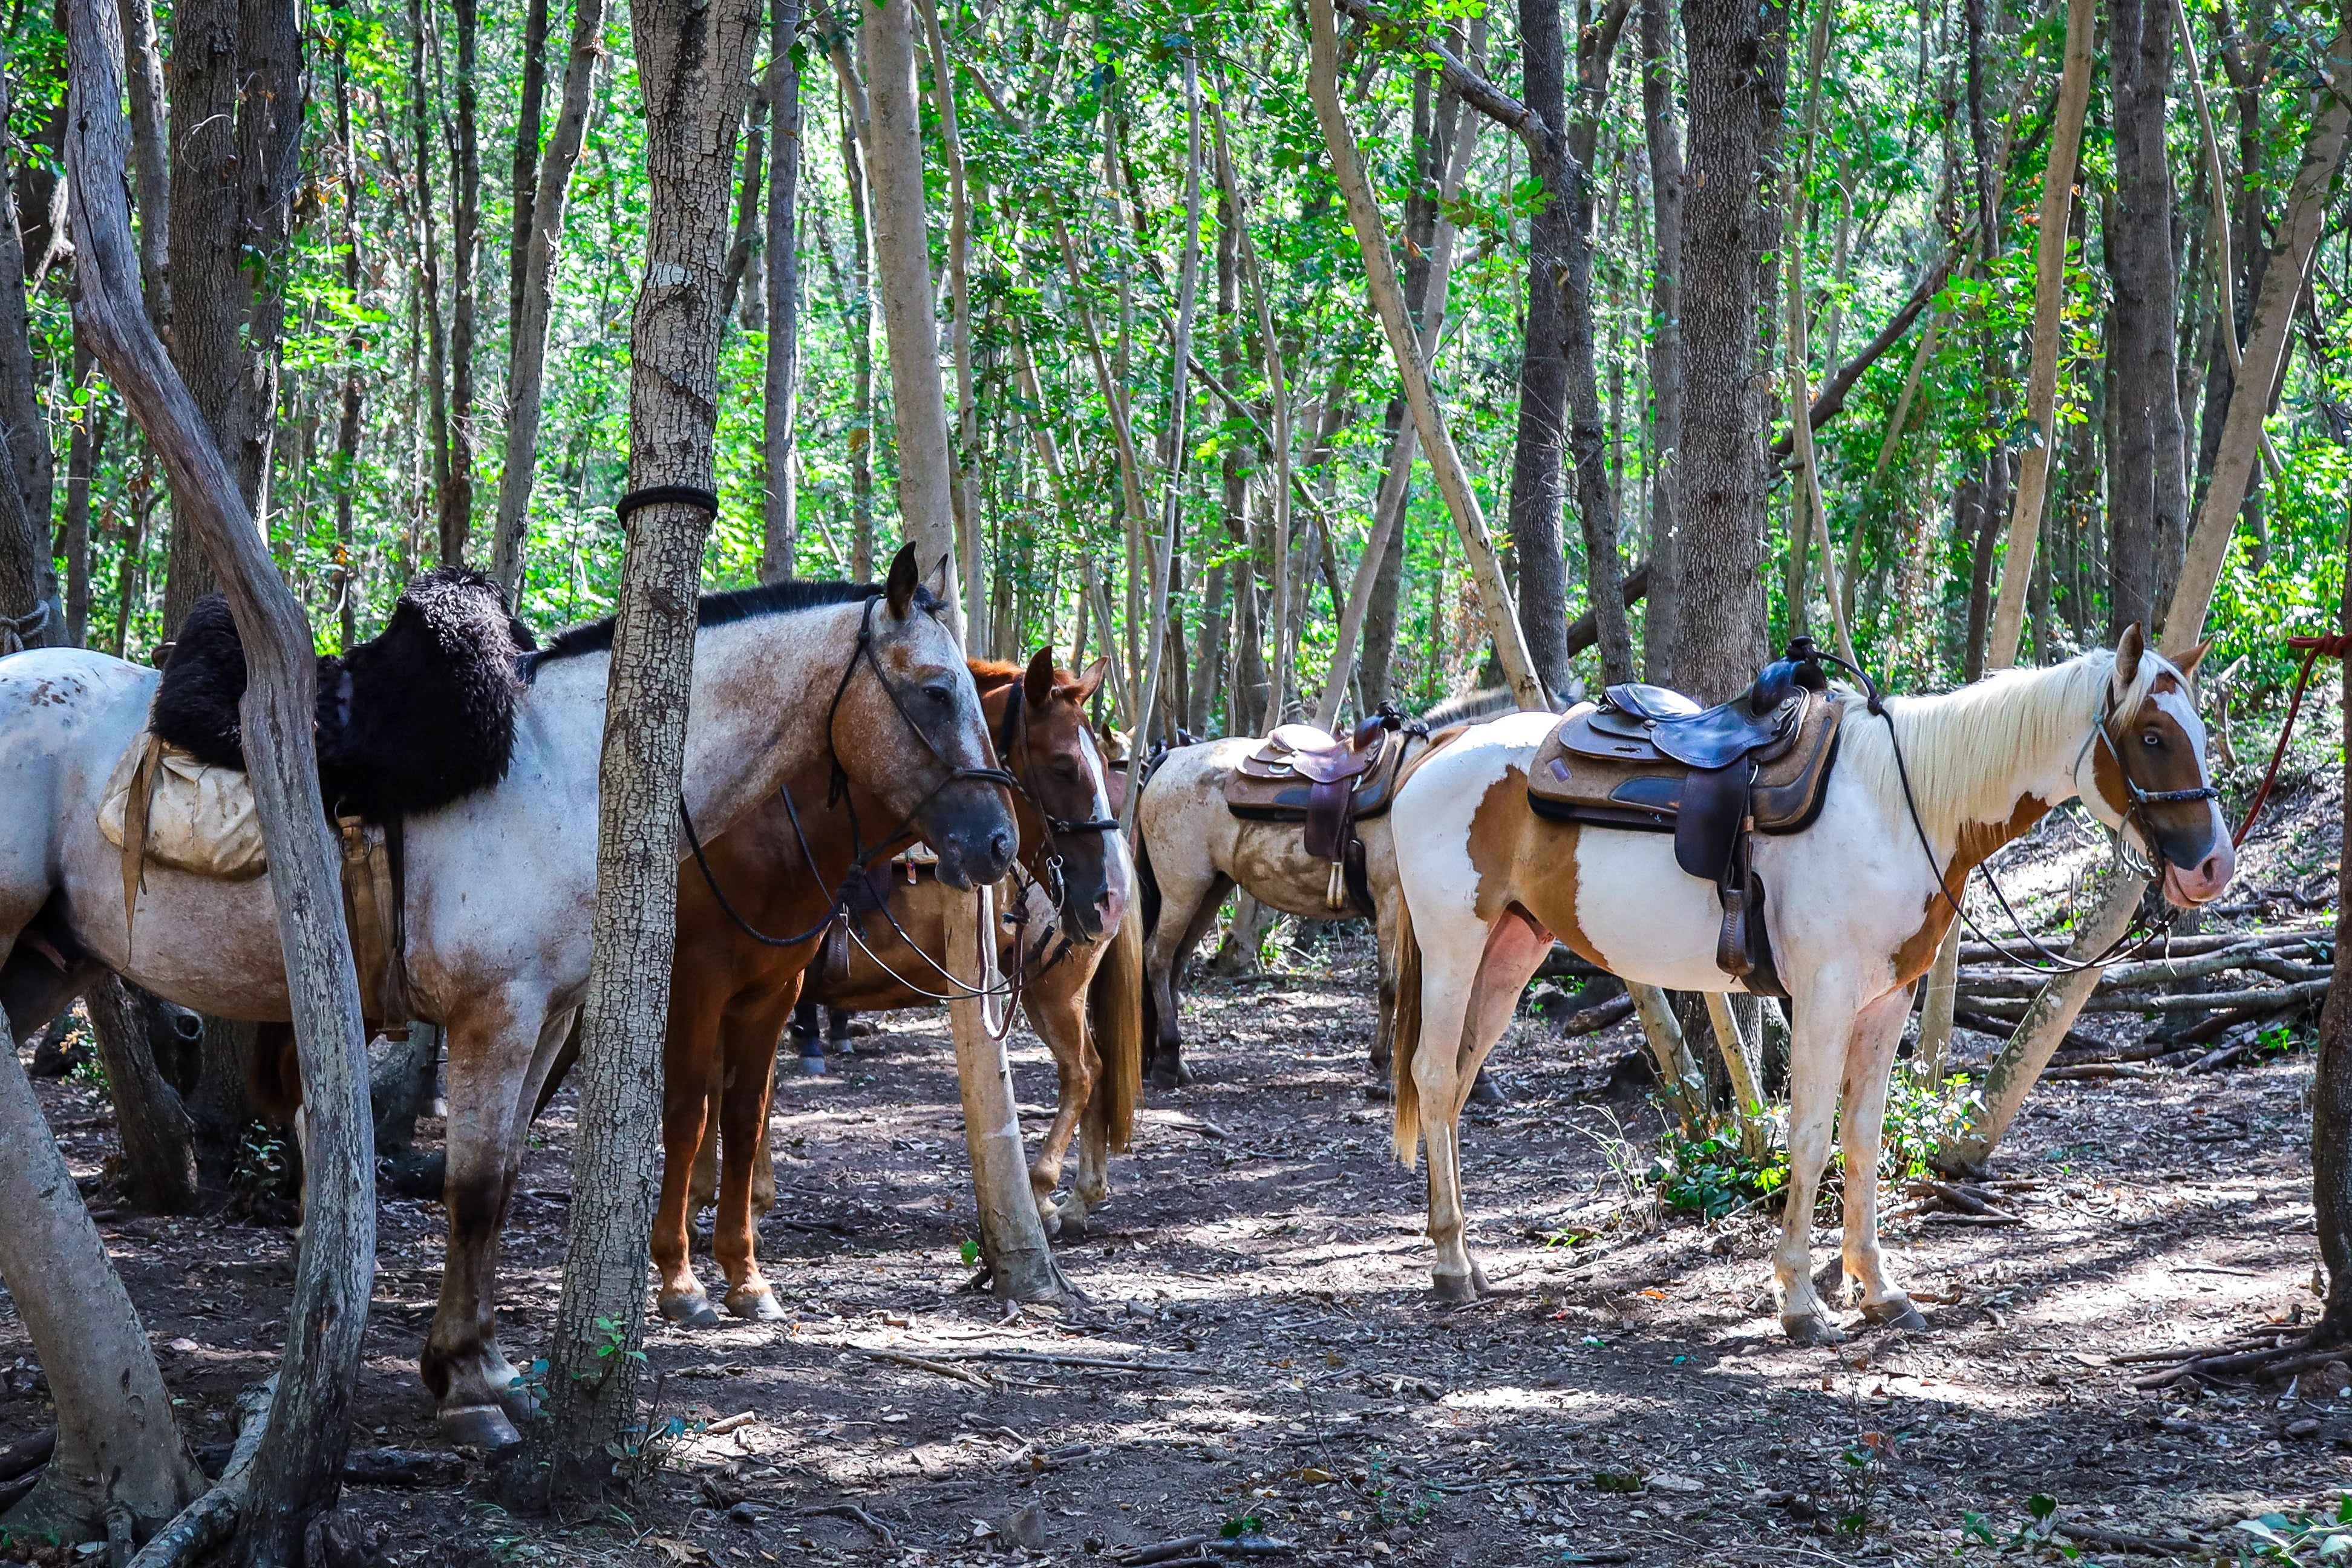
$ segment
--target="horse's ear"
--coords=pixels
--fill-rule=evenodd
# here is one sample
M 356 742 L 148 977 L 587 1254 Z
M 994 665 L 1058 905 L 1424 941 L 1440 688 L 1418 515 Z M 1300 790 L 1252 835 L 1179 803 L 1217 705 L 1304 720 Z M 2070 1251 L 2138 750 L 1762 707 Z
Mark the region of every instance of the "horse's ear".
M 2126 626 L 2116 646 L 2115 667 L 2115 682 L 2118 693 L 2128 689 L 2137 679 L 2146 647 L 2143 628 L 2137 621 Z
M 918 572 L 914 544 L 907 543 L 894 557 L 886 584 L 886 597 L 890 615 L 896 619 L 906 619 L 918 584 Z
M 1039 709 L 1047 704 L 1053 694 L 1055 683 L 1053 651 L 1049 646 L 1038 649 L 1026 668 L 1024 680 L 1025 700 L 1031 708 Z
M 1076 689 L 1076 699 L 1082 705 L 1090 704 L 1105 681 L 1109 669 L 1109 658 L 1106 656 L 1097 658 L 1078 679 Z
M 2165 656 L 2185 678 L 2190 677 L 2213 645 L 2216 638 L 2208 637 L 2179 654 L 2168 654 Z
M 950 557 L 943 552 L 931 571 L 924 579 L 924 584 L 938 600 L 944 604 L 950 599 Z

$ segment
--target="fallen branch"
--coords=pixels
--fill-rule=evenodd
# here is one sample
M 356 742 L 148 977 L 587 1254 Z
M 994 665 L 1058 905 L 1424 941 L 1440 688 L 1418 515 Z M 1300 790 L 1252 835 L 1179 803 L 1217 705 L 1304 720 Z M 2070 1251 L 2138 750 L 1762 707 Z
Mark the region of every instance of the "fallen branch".
M 2273 1012 L 2324 997 L 2329 983 L 2323 977 L 2272 989 L 2154 995 L 2095 993 L 2082 1005 L 2084 1012 L 2126 1014 L 2213 1011 L 2254 1008 Z M 2030 1004 L 2028 1000 L 1989 995 L 1980 992 L 1962 992 L 1958 1004 L 1995 1017 L 2021 1018 Z
M 868 1351 L 864 1352 L 871 1359 L 930 1373 L 992 1391 L 997 1387 L 993 1382 L 981 1374 L 935 1361 L 891 1351 Z
M 2079 1062 L 2046 1068 L 2040 1076 L 2042 1080 L 2155 1079 L 2171 1076 L 2160 1069 L 2117 1061 Z
M 731 1415 L 712 1421 L 703 1427 L 699 1435 L 709 1436 L 726 1435 L 757 1423 L 759 1418 L 755 1411 L 746 1410 Z
M 1574 1037 L 1595 1033 L 1631 1017 L 1634 1011 L 1633 998 L 1629 992 L 1571 1014 L 1562 1022 L 1561 1037 Z
M 58 1430 L 52 1426 L 44 1431 L 0 1447 L 0 1481 L 13 1480 L 47 1464 L 55 1449 Z
M 1984 1013 L 1956 1007 L 1953 1015 L 1954 1022 L 1958 1026 L 2003 1039 L 2014 1030 L 2015 1019 L 1997 1017 Z M 2071 1028 L 2063 1038 L 2062 1049 L 2071 1048 L 2079 1051 L 2104 1051 L 2109 1048 L 2095 1037 Z
M 2206 1544 L 2178 1537 L 2154 1537 L 2111 1530 L 2061 1517 L 2053 1521 L 2049 1532 L 2091 1545 L 2139 1552 L 2152 1556 L 2201 1554 L 2210 1550 Z
M 2315 941 L 2332 942 L 2334 929 L 2327 925 L 2251 932 L 2221 932 L 2168 939 L 2162 946 L 2167 959 L 2198 956 L 2252 942 L 2267 949 L 2289 947 Z M 1965 964 L 1983 964 L 2008 962 L 2006 954 L 1987 943 L 1963 942 L 1960 958 Z
M 936 1352 L 950 1360 L 978 1360 L 1004 1363 L 1211 1375 L 1220 1369 L 1181 1363 L 1064 1355 L 1027 1352 L 993 1350 L 960 1352 Z
M 863 1526 L 874 1534 L 886 1550 L 896 1550 L 898 1544 L 895 1535 L 887 1526 L 863 1509 L 854 1504 L 844 1503 L 806 1508 L 797 1510 L 796 1518 L 834 1517 L 850 1520 Z
M 1122 1568 L 1144 1568 L 1148 1565 L 1167 1563 L 1199 1553 L 1211 1538 L 1203 1534 L 1169 1540 L 1139 1548 L 1116 1559 Z

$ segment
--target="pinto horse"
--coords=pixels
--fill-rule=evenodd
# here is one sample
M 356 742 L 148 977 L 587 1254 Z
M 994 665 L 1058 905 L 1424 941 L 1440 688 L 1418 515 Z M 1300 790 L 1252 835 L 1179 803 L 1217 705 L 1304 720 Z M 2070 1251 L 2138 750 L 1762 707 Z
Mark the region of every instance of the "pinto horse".
M 712 1134 L 718 1145 L 713 1256 L 729 1283 L 722 1302 L 734 1316 L 771 1321 L 782 1314 L 756 1261 L 754 1215 L 774 1205 L 766 1137 L 777 1043 L 799 995 L 866 1011 L 923 1005 L 946 986 L 944 924 L 956 885 L 929 867 L 915 889 L 899 882 L 866 900 L 869 869 L 887 873 L 908 835 L 863 844 L 858 827 L 876 814 L 854 788 L 830 804 L 824 777 L 793 779 L 734 829 L 683 869 L 666 1065 L 663 1186 L 652 1240 L 663 1314 L 698 1328 L 719 1322 L 689 1260 L 689 1217 L 709 1194 Z M 1024 974 L 1024 1001 L 1061 1069 L 1060 1110 L 1031 1168 L 1040 1212 L 1048 1225 L 1082 1228 L 1087 1206 L 1108 1194 L 1101 1170 L 1111 1145 L 1125 1146 L 1140 1073 L 1139 939 L 1126 914 L 1133 874 L 1108 809 L 1105 768 L 1083 712 L 1108 668 L 1100 663 L 1081 680 L 1058 673 L 1044 649 L 1027 667 L 972 660 L 969 666 L 997 752 L 1013 778 L 1021 862 L 1027 868 L 1015 940 L 1005 947 L 1007 973 Z M 835 981 L 810 970 L 845 901 L 850 973 Z M 1059 1208 L 1052 1201 L 1068 1144 L 1083 1115 L 1087 1131 L 1077 1191 Z
M 514 706 L 511 763 L 498 784 L 405 821 L 405 957 L 417 1014 L 447 1031 L 447 1245 L 439 1302 L 419 1367 L 450 1442 L 509 1446 L 530 1399 L 496 1341 L 496 1245 L 519 1170 L 529 1112 L 585 993 L 596 889 L 597 802 L 612 635 L 610 622 L 570 630 L 527 661 Z M 943 877 L 970 885 L 1001 878 L 1016 841 L 978 701 L 957 641 L 905 550 L 884 587 L 796 582 L 703 597 L 698 611 L 680 805 L 704 832 L 721 833 L 788 777 L 835 762 L 891 816 L 905 816 L 940 850 Z M 0 662 L 0 782 L 12 808 L 0 820 L 0 963 L 37 919 L 41 945 L 100 964 L 177 1004 L 225 1017 L 282 1023 L 290 1016 L 269 879 L 224 883 L 148 864 L 133 932 L 126 915 L 121 855 L 99 829 L 100 795 L 118 759 L 141 737 L 159 675 L 96 652 L 46 648 Z
M 1883 1264 L 1876 1227 L 1876 1181 L 1887 1079 L 1917 979 L 1928 969 L 1972 869 L 2071 797 L 2163 870 L 2162 891 L 2176 907 L 2192 908 L 2220 895 L 2235 868 L 2230 834 L 2211 790 L 2189 677 L 2204 648 L 2169 659 L 2148 649 L 2134 626 L 2112 652 L 2098 648 L 2053 668 L 2006 671 L 1946 695 L 1886 700 L 1882 717 L 1845 692 L 1839 754 L 1815 825 L 1797 835 L 1754 839 L 1753 867 L 1770 889 L 1769 937 L 1791 1002 L 1790 1177 L 1774 1263 L 1783 1331 L 1802 1344 L 1843 1339 L 1812 1284 L 1809 1226 L 1836 1118 L 1845 1159 L 1843 1264 L 1869 1322 L 1926 1326 Z M 1555 938 L 1626 981 L 1700 993 L 1742 989 L 1715 961 L 1721 916 L 1713 885 L 1677 868 L 1673 836 L 1551 822 L 1528 807 L 1528 770 L 1557 719 L 1525 713 L 1475 728 L 1430 760 L 1399 792 L 1396 858 L 1403 904 L 1395 1063 L 1395 1143 L 1408 1167 L 1425 1140 L 1435 1294 L 1466 1300 L 1488 1289 L 1465 1243 L 1458 1124 L 1465 1084 L 1506 1028 L 1521 991 Z
M 1225 784 L 1262 741 L 1255 737 L 1231 737 L 1171 749 L 1146 772 L 1136 818 L 1137 862 L 1142 888 L 1146 975 L 1145 1026 L 1150 1082 L 1165 1090 L 1192 1081 L 1183 1056 L 1178 1004 L 1183 967 L 1213 922 L 1225 899 L 1236 887 L 1268 908 L 1303 919 L 1329 920 L 1330 863 L 1307 854 L 1303 823 L 1242 821 L 1225 805 Z M 1376 1075 L 1389 1073 L 1395 979 L 1388 939 L 1398 908 L 1391 840 L 1393 810 L 1356 823 L 1373 904 L 1379 959 L 1379 1015 L 1370 1063 Z M 1420 719 L 1423 734 L 1408 732 L 1402 767 L 1411 769 L 1465 724 L 1512 707 L 1509 692 L 1481 691 L 1438 706 Z

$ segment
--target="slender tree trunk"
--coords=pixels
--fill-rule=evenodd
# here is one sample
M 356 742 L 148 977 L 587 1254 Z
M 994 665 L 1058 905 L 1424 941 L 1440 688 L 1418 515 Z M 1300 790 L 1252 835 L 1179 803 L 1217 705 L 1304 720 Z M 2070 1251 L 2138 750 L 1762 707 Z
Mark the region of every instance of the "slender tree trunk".
M 194 1126 L 178 1093 L 158 1069 L 152 1040 L 158 1033 L 171 1029 L 177 1019 L 194 1017 L 138 991 L 110 974 L 88 991 L 85 998 L 114 1111 L 123 1163 L 125 1193 L 133 1206 L 146 1213 L 193 1213 L 200 1200 Z
M 1556 694 L 1572 689 L 1564 638 L 1568 617 L 1562 528 L 1566 505 L 1570 430 L 1571 322 L 1569 298 L 1580 262 L 1589 289 L 1589 258 L 1577 235 L 1580 192 L 1548 180 L 1547 198 L 1529 224 L 1528 274 L 1508 520 L 1521 614 L 1531 658 L 1547 689 Z M 1549 130 L 1554 168 L 1565 163 L 1566 61 L 1559 0 L 1518 0 L 1527 104 Z M 1586 372 L 1591 369 L 1589 299 L 1582 347 Z M 1577 467 L 1580 489 L 1583 468 L 1580 451 Z
M 558 119 L 538 169 L 528 237 L 513 261 L 520 293 L 509 352 L 506 445 L 493 545 L 493 572 L 513 605 L 520 605 L 529 516 L 543 403 L 546 348 L 551 313 L 551 287 L 562 233 L 570 181 L 584 142 L 593 105 L 594 76 L 603 55 L 604 0 L 577 0 Z
M 449 377 L 449 456 L 446 476 L 438 496 L 439 554 L 443 564 L 463 564 L 473 511 L 474 413 L 474 363 L 478 317 L 480 209 L 480 171 L 477 81 L 479 0 L 453 0 L 457 37 L 455 167 L 453 171 L 451 314 L 448 344 Z
M 1708 701 L 1725 700 L 1751 680 L 1765 654 L 1761 545 L 1763 520 L 1763 415 L 1758 371 L 1759 264 L 1769 247 L 1768 218 L 1760 195 L 1766 129 L 1765 92 L 1757 64 L 1767 49 L 1765 21 L 1780 10 L 1730 0 L 1682 0 L 1689 66 L 1688 100 L 1691 137 L 1681 277 L 1685 387 L 1679 482 L 1675 486 L 1676 627 L 1671 683 Z
M 2340 858 L 2335 967 L 2319 1021 L 2319 1041 L 2311 1092 L 2313 1192 L 2319 1250 L 2327 1278 L 2324 1310 L 2309 1338 L 2314 1344 L 2336 1344 L 2352 1337 L 2352 855 Z M 2347 574 L 2341 597 L 2338 635 L 2352 637 L 2352 574 Z M 2352 722 L 2352 658 L 2343 660 L 2340 706 L 2345 721 Z M 2347 751 L 2345 765 L 2347 785 L 2352 785 L 2352 751 Z
M 313 637 L 248 511 L 235 472 L 156 337 L 138 292 L 139 271 L 120 172 L 130 160 L 130 128 L 121 115 L 119 17 L 111 5 L 82 0 L 69 7 L 73 113 L 66 144 L 77 245 L 75 322 L 174 476 L 175 523 L 200 541 L 225 590 L 244 646 L 250 681 L 240 709 L 242 737 L 268 854 L 306 1100 L 308 1198 L 281 1369 L 255 1462 L 236 1484 L 241 1561 L 280 1563 L 295 1557 L 309 1521 L 335 1500 L 349 1437 L 349 1406 L 372 1289 L 375 1215 L 361 1003 L 339 889 L 339 856 L 331 842 L 317 778 Z M 278 92 L 256 145 L 299 126 L 300 101 L 293 48 L 279 56 L 258 47 L 246 60 L 247 79 Z M 292 24 L 291 9 L 270 7 L 264 34 Z M 291 145 L 285 163 L 271 168 L 291 196 Z M 248 162 L 241 177 L 262 180 Z
M 1616 4 L 1580 43 L 1580 89 L 1576 118 L 1568 132 L 1565 201 L 1573 222 L 1561 289 L 1570 420 L 1568 455 L 1575 468 L 1578 505 L 1586 550 L 1588 613 L 1594 618 L 1605 685 L 1632 680 L 1635 674 L 1629 626 L 1622 596 L 1623 568 L 1620 554 L 1620 524 L 1615 488 L 1607 470 L 1604 419 L 1596 379 L 1592 269 L 1594 197 L 1591 168 L 1615 47 L 1626 11 Z M 1549 31 L 1543 52 L 1559 52 L 1559 0 L 1522 0 L 1522 31 L 1529 10 L 1550 10 L 1539 31 Z M 1552 689 L 1567 690 L 1564 608 L 1560 632 L 1561 678 Z M 1537 47 L 1531 37 L 1528 53 L 1530 89 Z M 1546 112 L 1547 123 L 1561 123 Z
M 751 95 L 747 105 L 742 157 L 738 179 L 734 229 L 726 256 L 722 277 L 722 321 L 733 316 L 742 282 L 758 246 L 762 194 L 766 180 L 767 123 L 769 106 L 766 85 L 763 80 Z
M 1654 246 L 1651 287 L 1652 447 L 1658 468 L 1650 489 L 1650 586 L 1644 620 L 1643 668 L 1649 679 L 1664 680 L 1672 670 L 1679 607 L 1680 527 L 1675 498 L 1680 489 L 1685 374 L 1681 298 L 1685 187 L 1673 79 L 1671 0 L 1640 0 L 1643 111 L 1654 211 Z
M 550 0 L 525 0 L 525 32 L 521 43 L 520 102 L 510 174 L 512 215 L 509 274 L 509 338 L 510 364 L 513 344 L 520 340 L 528 272 L 523 264 L 534 226 L 536 190 L 541 151 L 546 81 L 546 54 L 550 26 Z
M 546 1418 L 530 1424 L 525 1459 L 561 1499 L 601 1497 L 614 1483 L 606 1449 L 637 1422 L 637 1348 L 644 1336 L 646 1251 L 659 1177 L 660 1062 L 668 997 L 677 877 L 676 805 L 684 760 L 701 554 L 713 518 L 693 503 L 660 502 L 631 512 L 608 689 L 598 812 L 598 886 L 592 960 L 581 1025 L 582 1139 L 575 1157 L 562 1291 L 551 1352 Z M 721 0 L 695 11 L 639 5 L 631 26 L 646 109 L 648 201 L 646 264 L 632 321 L 631 486 L 712 485 L 729 182 L 760 16 L 756 0 Z M 618 1324 L 622 1349 L 608 1349 L 608 1326 Z
M 991 655 L 981 520 L 971 474 L 979 458 L 980 428 L 974 387 L 970 288 L 971 203 L 957 119 L 952 69 L 938 19 L 935 0 L 918 0 L 919 19 L 931 61 L 938 144 L 947 169 L 949 209 L 947 260 L 950 314 L 950 347 L 956 372 L 956 418 L 950 455 L 950 482 L 960 561 L 966 598 L 965 632 L 974 654 L 983 658 Z
M 341 647 L 347 652 L 358 642 L 358 603 L 362 590 L 355 557 L 354 499 L 364 396 L 365 331 L 355 324 L 345 343 L 347 356 L 341 384 L 334 478 L 336 513 L 336 565 L 341 576 L 339 585 Z M 359 219 L 361 181 L 351 110 L 348 52 L 339 50 L 335 63 L 335 89 L 340 143 L 344 167 L 341 277 L 347 295 L 355 306 L 360 295 L 362 271 Z
M 422 0 L 409 0 L 411 123 L 416 218 L 417 290 L 425 338 L 426 413 L 436 546 L 444 563 L 456 563 L 459 558 L 450 553 L 447 526 L 452 481 L 452 450 L 447 366 L 448 346 L 440 297 L 441 281 L 436 214 L 432 187 L 432 139 L 426 66 L 427 20 Z
M 17 647 L 65 642 L 67 633 L 50 552 L 47 487 L 41 471 L 46 451 L 46 426 L 39 416 L 25 286 L 25 258 L 19 235 L 14 156 L 0 156 L 0 279 L 7 286 L 0 288 L 0 445 L 9 460 L 8 484 L 0 489 L 0 653 L 13 652 Z M 5 81 L 0 81 L 0 115 L 6 114 L 13 99 Z
M 798 246 L 798 211 L 803 120 L 799 68 L 794 55 L 801 21 L 801 0 L 773 0 L 768 95 L 773 109 L 774 147 L 769 174 L 764 282 L 769 332 L 765 370 L 762 453 L 765 479 L 761 579 L 771 583 L 793 576 L 797 546 L 797 419 L 800 371 L 801 294 Z
M 63 521 L 63 552 L 67 563 L 64 638 L 71 647 L 88 647 L 88 626 L 90 600 L 90 492 L 100 458 L 105 431 L 105 405 L 94 395 L 77 408 L 69 439 L 67 488 Z M 90 387 L 93 361 L 85 346 L 75 344 L 73 385 L 78 388 Z
M 872 578 L 875 556 L 873 506 L 873 436 L 877 414 L 874 398 L 872 247 L 866 173 L 860 149 L 870 132 L 868 108 L 849 53 L 847 35 L 836 27 L 828 39 L 840 99 L 841 144 L 852 230 L 851 288 L 843 303 L 853 363 L 853 416 L 845 444 L 850 473 L 853 532 L 851 576 L 859 582 Z
M 2186 536 L 2187 495 L 2176 365 L 2178 283 L 2173 240 L 2174 190 L 2166 140 L 2171 68 L 2171 18 L 2168 0 L 2108 0 L 2114 81 L 2116 186 L 2116 221 L 2107 237 L 2116 279 L 2116 305 L 2123 448 L 2116 457 L 2121 502 L 2112 521 L 2116 541 L 2113 616 L 2116 628 L 2130 622 L 2151 623 L 2178 574 Z
M 126 80 L 131 125 L 142 279 L 147 309 L 159 334 L 168 336 L 171 323 L 169 252 L 171 190 L 167 96 L 152 0 L 119 0 L 126 56 Z

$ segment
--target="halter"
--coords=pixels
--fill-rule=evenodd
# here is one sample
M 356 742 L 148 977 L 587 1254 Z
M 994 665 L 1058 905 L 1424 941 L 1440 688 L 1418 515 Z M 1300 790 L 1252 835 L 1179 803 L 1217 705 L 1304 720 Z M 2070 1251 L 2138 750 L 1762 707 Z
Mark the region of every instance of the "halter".
M 2033 935 L 2011 906 L 1988 865 L 1980 863 L 1973 874 L 1981 877 L 2021 936 L 2043 963 L 2035 963 L 2013 952 L 1978 925 L 1948 887 L 1947 868 L 1939 865 L 1917 808 L 1903 752 L 1882 693 L 1868 673 L 1825 650 L 1817 652 L 1818 658 L 1836 665 L 1857 678 L 1865 689 L 1868 710 L 1887 721 L 1889 742 L 1910 821 L 1932 871 L 1937 892 L 1967 929 L 2011 964 L 2044 975 L 2059 975 L 2095 970 L 2143 952 L 2168 934 L 2180 911 L 2169 908 L 2140 936 L 2127 929 L 2098 954 L 2081 960 L 2053 951 Z M 2158 864 L 2171 864 L 2140 815 L 2147 805 L 2217 799 L 2221 792 L 2210 786 L 2174 791 L 2145 791 L 2133 780 L 2122 752 L 2107 727 L 2116 701 L 2110 682 L 2093 726 L 2069 773 L 2079 782 L 2080 763 L 2094 740 L 2104 742 L 2114 756 L 2128 794 L 2121 821 L 2139 827 L 2141 839 Z M 2117 832 L 2118 854 L 2126 854 L 2126 836 Z
M 837 921 L 850 919 L 850 890 L 878 853 L 905 835 L 913 819 L 946 787 L 958 782 L 983 782 L 1020 790 L 1020 782 L 1003 768 L 955 766 L 913 716 L 874 651 L 873 623 L 875 607 L 884 595 L 876 593 L 865 599 L 856 645 L 844 669 L 828 709 L 825 735 L 832 763 L 827 802 L 846 805 L 852 829 L 853 862 L 824 919 L 797 935 L 780 939 L 757 930 L 732 905 L 719 889 L 681 792 L 678 808 L 692 853 L 715 900 L 735 926 L 757 942 L 775 948 L 793 947 L 818 936 Z M 868 849 L 833 736 L 849 682 L 861 664 L 867 665 L 904 723 L 946 769 L 945 775 L 904 815 L 896 827 Z M 788 785 L 778 786 L 802 853 L 813 874 L 817 867 Z

